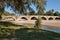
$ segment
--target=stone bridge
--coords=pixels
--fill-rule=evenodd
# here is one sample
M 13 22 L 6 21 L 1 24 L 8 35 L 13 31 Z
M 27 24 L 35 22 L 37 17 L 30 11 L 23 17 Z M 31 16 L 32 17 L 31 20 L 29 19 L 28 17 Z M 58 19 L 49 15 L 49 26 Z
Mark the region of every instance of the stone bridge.
M 2 21 L 9 21 L 18 25 L 22 25 L 20 24 L 24 25 L 27 24 L 31 24 L 35 25 L 35 21 L 37 20 L 38 16 L 39 15 L 30 15 L 32 16 L 26 15 L 28 16 L 2 16 Z M 46 26 L 59 27 L 60 27 L 60 17 L 58 16 L 40 16 L 42 20 L 41 23 L 42 25 Z M 29 28 L 29 27 L 28 26 L 28 28 Z
M 18 21 L 22 19 L 27 20 L 37 20 L 38 19 L 38 15 L 32 15 L 30 16 L 2 16 L 2 20 L 6 20 L 10 21 L 8 20 L 13 21 Z M 58 16 L 40 16 L 42 20 L 60 20 L 60 17 Z

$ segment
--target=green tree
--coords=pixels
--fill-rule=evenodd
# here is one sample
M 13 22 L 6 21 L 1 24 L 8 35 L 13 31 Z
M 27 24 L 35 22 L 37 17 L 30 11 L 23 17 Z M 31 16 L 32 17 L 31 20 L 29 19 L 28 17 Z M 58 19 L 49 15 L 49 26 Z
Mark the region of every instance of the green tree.
M 47 10 L 46 15 L 50 16 L 54 16 L 54 9 L 48 11 Z
M 38 28 L 40 27 L 41 21 L 40 21 L 40 14 L 43 14 L 44 13 L 45 5 L 46 4 L 46 0 L 2 0 L 0 2 L 1 9 L 3 7 L 3 10 L 5 7 L 6 4 L 8 8 L 10 6 L 13 10 L 15 12 L 17 11 L 20 12 L 20 14 L 24 14 L 25 11 L 26 11 L 26 10 L 28 8 L 29 10 L 31 10 L 31 7 L 30 6 L 31 3 L 34 3 L 37 6 L 37 9 L 38 9 L 38 20 L 37 21 L 38 22 L 36 26 Z M 25 4 L 26 6 L 24 6 Z M 3 11 L 4 11 L 4 10 Z
M 54 16 L 59 16 L 60 14 L 57 10 L 54 14 Z
M 38 18 L 36 22 L 36 27 L 37 29 L 41 28 L 41 19 L 40 14 L 43 14 L 45 9 L 46 1 L 47 0 L 42 0 L 38 1 L 39 3 L 38 2 L 39 7 L 38 5 L 39 10 L 38 13 Z

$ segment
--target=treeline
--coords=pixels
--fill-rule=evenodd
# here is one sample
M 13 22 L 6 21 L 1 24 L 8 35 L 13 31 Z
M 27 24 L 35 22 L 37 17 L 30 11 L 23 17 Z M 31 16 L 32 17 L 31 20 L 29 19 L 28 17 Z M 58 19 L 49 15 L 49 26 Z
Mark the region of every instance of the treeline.
M 47 11 L 42 14 L 40 12 L 40 15 L 51 16 L 60 16 L 60 12 L 58 11 L 54 11 L 56 10 L 52 9 L 48 11 Z M 24 15 L 38 15 L 38 13 L 36 13 L 33 11 L 29 13 L 24 13 Z
M 47 11 L 42 15 L 54 16 L 60 16 L 60 12 L 58 11 L 54 11 L 54 9 Z
M 42 14 L 40 12 L 40 15 L 51 16 L 60 16 L 60 12 L 58 11 L 54 11 L 56 10 L 52 9 L 48 11 L 47 11 Z M 31 13 L 25 13 L 22 15 L 38 15 L 38 13 L 36 13 L 33 11 L 29 12 Z M 2 14 L 3 15 L 7 16 L 8 15 L 15 15 L 17 14 L 6 12 L 5 10 L 4 14 Z M 20 13 L 19 15 L 21 15 Z M 1 13 L 0 14 L 1 16 Z

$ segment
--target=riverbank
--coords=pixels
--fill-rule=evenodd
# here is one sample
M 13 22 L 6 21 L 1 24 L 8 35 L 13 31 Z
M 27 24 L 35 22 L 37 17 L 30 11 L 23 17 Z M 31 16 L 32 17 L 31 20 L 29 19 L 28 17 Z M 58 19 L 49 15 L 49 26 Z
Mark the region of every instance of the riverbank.
M 42 20 L 41 23 L 42 25 L 51 27 L 55 27 L 60 28 L 60 20 Z M 10 21 L 13 23 L 19 25 L 33 25 L 34 26 L 35 24 L 35 20 L 29 20 L 31 21 L 26 20 L 28 21 Z
M 17 27 L 23 27 L 25 26 L 17 25 L 13 24 L 9 22 L 0 22 L 0 28 L 1 29 L 0 34 L 0 39 L 3 40 L 60 40 L 60 33 L 58 33 L 46 30 L 40 29 L 28 28 L 19 28 Z M 13 29 L 16 28 L 17 28 L 19 29 Z M 4 27 L 8 27 L 6 28 L 4 28 Z M 28 27 L 30 27 L 29 25 Z M 2 29 L 1 27 L 3 27 Z M 8 35 L 7 36 L 7 34 L 8 34 Z
M 40 29 L 36 29 L 32 28 L 33 29 L 29 28 L 20 28 L 22 29 L 15 30 L 15 35 L 13 37 L 12 33 L 10 36 L 2 37 L 4 36 L 0 37 L 1 40 L 60 40 L 60 33 L 57 33 L 50 31 Z M 4 33 L 4 35 L 5 35 L 5 34 Z M 1 35 L 0 34 L 0 36 L 1 36 Z
M 60 20 L 42 20 L 41 23 L 42 25 L 54 28 L 55 27 L 56 28 L 60 28 Z M 37 20 L 23 20 L 21 21 L 6 21 L 8 22 L 12 22 L 14 24 L 18 25 L 22 25 L 29 26 L 29 25 L 31 26 L 27 28 L 30 28 L 35 25 L 35 21 Z
M 60 28 L 60 20 L 51 20 L 45 21 L 47 20 L 42 20 L 42 25 L 43 25 L 54 28 L 54 27 L 59 28 Z

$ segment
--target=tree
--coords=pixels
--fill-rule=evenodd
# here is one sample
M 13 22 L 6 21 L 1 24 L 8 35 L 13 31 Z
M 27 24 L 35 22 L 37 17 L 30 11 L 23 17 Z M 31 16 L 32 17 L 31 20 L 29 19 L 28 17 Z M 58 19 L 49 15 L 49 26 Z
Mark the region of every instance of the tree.
M 15 13 L 17 11 L 20 12 L 21 15 L 23 13 L 24 14 L 25 11 L 26 11 L 27 7 L 29 10 L 33 10 L 31 9 L 30 4 L 33 3 L 37 6 L 37 9 L 38 9 L 38 20 L 37 20 L 38 22 L 36 27 L 39 28 L 41 23 L 40 23 L 40 14 L 43 14 L 44 13 L 45 5 L 46 4 L 46 0 L 0 0 L 0 6 L 2 8 L 3 7 L 3 10 L 5 7 L 6 4 L 8 8 L 10 6 Z M 3 11 L 4 11 L 4 10 Z
M 40 0 L 39 3 L 39 8 L 40 10 L 38 12 L 38 18 L 36 27 L 39 29 L 41 26 L 41 19 L 40 14 L 43 14 L 45 9 L 46 1 L 44 0 Z
M 48 11 L 47 10 L 46 15 L 50 16 L 54 16 L 54 9 L 52 9 Z
M 54 16 L 59 16 L 60 13 L 57 11 L 54 13 Z

